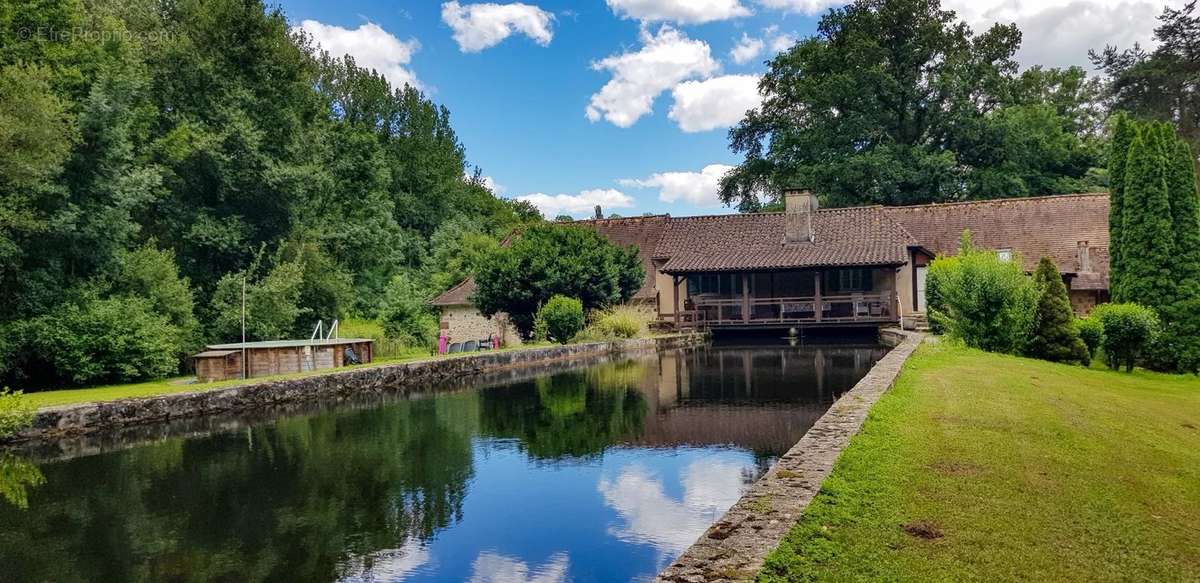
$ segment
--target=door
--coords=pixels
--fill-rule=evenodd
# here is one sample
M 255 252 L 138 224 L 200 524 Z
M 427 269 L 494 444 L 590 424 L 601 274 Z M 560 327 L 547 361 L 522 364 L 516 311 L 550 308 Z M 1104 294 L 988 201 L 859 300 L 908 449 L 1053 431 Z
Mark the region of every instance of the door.
M 926 312 L 926 279 L 928 267 L 922 266 L 916 268 L 916 311 L 922 313 Z

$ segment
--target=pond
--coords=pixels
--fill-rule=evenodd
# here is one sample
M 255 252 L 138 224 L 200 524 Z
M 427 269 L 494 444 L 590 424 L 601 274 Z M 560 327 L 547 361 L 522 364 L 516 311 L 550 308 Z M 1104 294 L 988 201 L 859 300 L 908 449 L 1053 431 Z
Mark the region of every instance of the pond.
M 344 404 L 245 423 L 216 424 L 211 431 L 189 431 L 148 442 L 118 444 L 110 451 L 29 461 L 7 452 L 0 460 L 0 581 L 624 581 L 649 579 L 681 553 L 814 424 L 838 395 L 852 387 L 887 350 L 871 345 L 780 346 L 738 345 L 663 352 L 614 362 L 584 365 L 530 379 L 354 405 Z

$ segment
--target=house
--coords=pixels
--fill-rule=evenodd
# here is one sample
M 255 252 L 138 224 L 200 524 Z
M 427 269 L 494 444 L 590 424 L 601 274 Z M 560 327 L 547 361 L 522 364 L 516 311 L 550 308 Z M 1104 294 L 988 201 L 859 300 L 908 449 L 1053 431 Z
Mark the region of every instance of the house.
M 1032 271 L 1041 257 L 1052 256 L 1062 272 L 1077 313 L 1085 314 L 1108 297 L 1108 194 L 1068 195 L 895 207 L 878 206 L 820 209 L 814 194 L 797 188 L 784 193 L 785 212 L 685 217 L 656 216 L 578 221 L 577 225 L 595 230 L 618 245 L 636 245 L 647 275 L 633 302 L 644 307 L 665 325 L 677 327 L 731 328 L 872 326 L 907 324 L 924 318 L 924 284 L 927 267 L 936 255 L 956 253 L 963 229 L 971 230 L 976 247 L 996 250 L 1001 256 L 1021 260 L 1026 271 Z M 449 298 L 457 302 L 442 323 L 455 334 L 453 319 L 461 312 L 476 314 L 463 290 L 474 285 L 469 280 L 434 301 L 444 307 Z

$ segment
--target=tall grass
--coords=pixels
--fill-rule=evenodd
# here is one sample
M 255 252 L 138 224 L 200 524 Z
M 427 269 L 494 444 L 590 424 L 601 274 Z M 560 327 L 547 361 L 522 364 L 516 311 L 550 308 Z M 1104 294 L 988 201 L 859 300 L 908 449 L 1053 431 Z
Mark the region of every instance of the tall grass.
M 576 337 L 576 341 L 593 341 L 634 338 L 647 335 L 650 318 L 647 313 L 634 307 L 626 305 L 622 305 L 596 311 L 591 314 L 589 325 Z
M 374 359 L 390 359 L 412 357 L 430 353 L 426 347 L 414 346 L 402 340 L 387 337 L 383 327 L 378 321 L 359 319 L 347 319 L 339 323 L 339 335 L 344 338 L 362 338 L 374 340 Z

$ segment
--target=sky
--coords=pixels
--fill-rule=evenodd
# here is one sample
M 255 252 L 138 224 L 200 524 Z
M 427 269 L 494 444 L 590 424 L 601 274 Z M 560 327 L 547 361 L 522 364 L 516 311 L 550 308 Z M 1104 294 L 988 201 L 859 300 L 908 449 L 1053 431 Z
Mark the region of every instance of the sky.
M 598 203 L 607 214 L 669 213 L 676 216 L 732 212 L 716 199 L 717 180 L 738 158 L 728 147 L 727 130 L 758 102 L 756 84 L 768 58 L 812 33 L 822 12 L 844 3 L 830 0 L 538 0 L 478 3 L 467 0 L 277 0 L 293 27 L 307 31 L 325 51 L 353 55 L 359 64 L 379 71 L 395 84 L 410 83 L 450 110 L 452 123 L 465 147 L 469 163 L 480 168 L 499 196 L 531 200 L 549 219 L 562 213 L 585 218 Z M 1179 5 L 1183 0 L 942 0 L 978 32 L 996 22 L 1017 22 L 1025 37 L 1017 57 L 1023 66 L 1089 66 L 1086 51 L 1109 44 L 1124 48 L 1137 42 L 1152 47 L 1151 34 L 1164 4 Z

